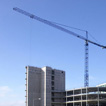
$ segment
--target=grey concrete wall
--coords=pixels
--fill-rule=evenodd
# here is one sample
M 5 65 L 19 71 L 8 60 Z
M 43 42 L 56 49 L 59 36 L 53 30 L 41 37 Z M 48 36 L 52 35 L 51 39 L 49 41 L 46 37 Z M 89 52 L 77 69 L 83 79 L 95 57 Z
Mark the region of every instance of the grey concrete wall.
M 46 106 L 46 67 L 45 67 L 43 68 L 42 69 L 43 73 L 44 73 L 42 77 L 42 82 L 43 87 L 42 90 L 43 88 L 42 93 L 43 98 L 42 96 L 43 101 L 42 106 Z
M 47 67 L 46 68 L 46 106 L 51 106 L 51 68 Z
M 45 93 L 46 95 L 45 90 L 45 73 L 42 69 L 41 80 L 41 105 L 39 106 L 44 106 L 45 102 Z
M 28 71 L 28 76 L 27 80 L 28 80 L 27 86 L 28 86 L 27 92 L 28 96 L 28 100 L 27 103 L 28 101 L 28 106 L 40 106 L 41 100 L 40 102 L 41 94 L 41 87 L 42 89 L 41 84 L 41 76 L 42 70 L 40 68 L 32 67 L 27 67 L 29 68 Z
M 45 101 L 47 101 L 46 106 L 53 106 L 51 105 L 55 106 L 58 104 L 52 104 L 53 101 L 51 100 L 54 99 L 54 102 L 60 102 L 58 105 L 59 106 L 65 106 L 61 104 L 63 103 L 62 102 L 64 102 L 64 99 L 62 99 L 66 96 L 62 93 L 60 93 L 65 91 L 65 72 L 61 70 L 53 69 L 49 67 L 46 67 L 46 87 L 47 85 L 46 90 L 47 90 L 46 93 L 47 96 L 46 97 L 47 100 Z M 53 91 L 54 95 L 54 96 L 51 95 Z M 52 75 L 54 78 L 55 79 L 52 79 Z M 55 85 L 52 85 L 52 81 L 54 84 Z M 52 72 L 53 70 L 54 74 Z M 54 90 L 52 88 L 53 86 Z
M 55 90 L 58 91 L 65 91 L 65 72 L 63 71 L 58 70 L 54 70 L 55 72 L 55 80 L 54 78 L 55 86 Z
M 55 104 L 56 105 L 52 105 L 52 98 L 53 98 L 51 94 L 52 94 L 53 91 L 55 94 L 54 101 L 56 102 L 60 102 L 60 104 L 57 105 L 59 106 L 64 106 L 61 103 L 61 102 L 65 102 L 64 101 L 63 97 L 66 96 L 61 93 L 56 93 L 59 92 L 64 92 L 65 90 L 65 72 L 60 70 L 53 69 L 49 67 L 46 67 L 40 68 L 28 66 L 27 69 L 27 86 L 26 84 L 27 88 L 27 106 L 58 106 Z M 54 80 L 52 80 L 52 76 L 54 76 Z M 52 90 L 52 87 L 54 87 L 54 90 Z M 51 72 L 54 71 L 54 74 Z M 51 83 L 54 82 L 54 85 Z M 60 99 L 56 98 L 59 97 L 60 97 Z

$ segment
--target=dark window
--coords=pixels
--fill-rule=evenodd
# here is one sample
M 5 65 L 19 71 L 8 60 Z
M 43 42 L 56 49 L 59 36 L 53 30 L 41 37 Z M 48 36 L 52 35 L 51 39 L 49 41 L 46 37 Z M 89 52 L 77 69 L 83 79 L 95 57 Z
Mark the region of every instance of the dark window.
M 52 96 L 54 96 L 54 92 L 52 92 Z
M 54 74 L 54 70 L 52 70 L 52 74 Z
M 53 75 L 51 79 L 54 80 L 54 76 Z
M 54 81 L 52 81 L 52 86 L 54 86 Z
M 52 87 L 52 90 L 54 90 L 54 87 Z
M 54 102 L 54 98 L 52 98 L 52 102 Z

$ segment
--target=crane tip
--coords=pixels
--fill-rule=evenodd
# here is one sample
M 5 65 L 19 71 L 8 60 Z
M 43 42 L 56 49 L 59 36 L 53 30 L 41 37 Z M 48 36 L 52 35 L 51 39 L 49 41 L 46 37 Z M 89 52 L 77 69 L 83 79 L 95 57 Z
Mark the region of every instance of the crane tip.
M 106 46 L 103 46 L 102 49 L 106 49 Z
M 13 10 L 17 10 L 19 8 L 15 7 L 14 6 Z

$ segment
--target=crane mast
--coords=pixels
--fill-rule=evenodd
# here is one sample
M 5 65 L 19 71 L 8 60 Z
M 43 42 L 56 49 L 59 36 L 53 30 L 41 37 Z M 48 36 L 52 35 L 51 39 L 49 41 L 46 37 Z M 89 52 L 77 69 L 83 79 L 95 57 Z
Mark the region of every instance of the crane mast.
M 84 81 L 84 87 L 88 87 L 89 85 L 89 77 L 88 64 L 88 60 L 89 54 L 88 56 L 89 49 L 89 45 L 87 40 L 85 40 L 85 68 Z M 86 30 L 86 39 L 88 39 L 88 32 Z
M 84 86 L 87 87 L 89 86 L 89 79 L 88 64 L 88 43 L 94 44 L 95 45 L 106 49 L 106 46 L 99 44 L 88 39 L 88 33 L 86 30 L 86 38 L 82 36 L 67 29 L 62 27 L 63 26 L 60 26 L 50 21 L 44 19 L 32 14 L 25 11 L 16 7 L 12 9 L 14 10 L 31 18 L 41 22 L 48 25 L 60 30 L 74 36 L 79 38 L 80 39 L 84 40 L 85 42 L 85 67 L 84 82 Z

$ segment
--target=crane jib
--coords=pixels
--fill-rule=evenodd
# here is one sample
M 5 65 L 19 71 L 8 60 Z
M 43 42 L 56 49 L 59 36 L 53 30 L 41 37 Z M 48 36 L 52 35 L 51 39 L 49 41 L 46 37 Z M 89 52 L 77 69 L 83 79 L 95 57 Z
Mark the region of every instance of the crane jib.
M 50 21 L 46 20 L 34 15 L 27 12 L 16 7 L 17 8 L 13 8 L 13 10 L 17 11 L 23 14 L 28 16 L 33 19 L 35 19 L 46 24 L 48 24 L 48 25 L 58 29 L 72 35 L 77 37 L 83 40 L 88 41 L 88 42 L 98 46 L 106 49 L 106 46 L 101 45 L 97 43 L 87 39 L 84 37 L 71 31 L 60 26 L 55 24 Z

